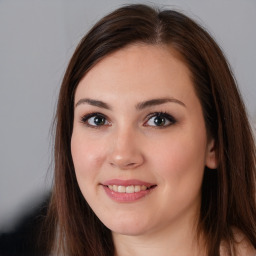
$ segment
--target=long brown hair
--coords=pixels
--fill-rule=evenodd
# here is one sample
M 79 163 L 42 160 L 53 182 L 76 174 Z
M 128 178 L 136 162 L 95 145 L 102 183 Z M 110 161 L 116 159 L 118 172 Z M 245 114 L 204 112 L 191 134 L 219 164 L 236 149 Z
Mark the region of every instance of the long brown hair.
M 109 54 L 133 43 L 142 43 L 154 45 L 161 44 L 169 45 L 178 52 L 191 72 L 195 90 L 201 103 L 208 134 L 215 139 L 218 162 L 218 168 L 214 170 L 205 169 L 202 187 L 202 200 L 198 232 L 205 237 L 207 251 L 209 256 L 219 255 L 220 242 L 224 240 L 228 241 L 231 247 L 235 241 L 231 228 L 236 227 L 245 235 L 252 245 L 256 248 L 256 233 L 255 166 L 256 162 L 255 146 L 243 103 L 240 96 L 234 79 L 223 53 L 208 33 L 192 20 L 183 14 L 172 10 L 166 10 L 160 11 L 144 5 L 129 5 L 116 10 L 99 21 L 81 41 L 71 59 L 64 77 L 59 96 L 56 118 L 55 163 L 55 175 L 50 208 L 48 215 L 48 222 L 50 226 L 52 243 L 50 245 L 51 250 L 55 248 L 63 254 L 80 256 L 78 255 L 114 255 L 114 246 L 110 230 L 105 227 L 96 216 L 81 194 L 75 175 L 70 146 L 73 124 L 74 100 L 74 93 L 79 82 L 94 65 Z

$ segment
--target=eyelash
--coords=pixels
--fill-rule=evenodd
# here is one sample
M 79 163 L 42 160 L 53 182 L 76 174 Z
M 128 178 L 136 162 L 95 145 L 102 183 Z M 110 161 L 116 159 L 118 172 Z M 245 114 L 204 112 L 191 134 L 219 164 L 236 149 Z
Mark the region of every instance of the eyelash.
M 151 126 L 154 128 L 165 128 L 171 125 L 174 125 L 177 121 L 174 117 L 166 112 L 155 112 L 153 113 L 152 113 L 148 115 L 147 115 L 146 119 L 146 123 L 149 122 L 150 119 L 154 117 L 161 117 L 168 121 L 169 122 L 171 122 L 167 125 L 159 126 L 155 125 L 157 126 Z M 145 122 L 144 124 L 145 126 L 149 126 L 150 125 L 145 125 Z
M 153 112 L 155 113 L 151 113 L 145 117 L 146 121 L 143 124 L 143 126 L 146 126 L 154 128 L 158 128 L 162 129 L 167 127 L 171 125 L 174 125 L 177 121 L 173 116 L 165 112 Z M 95 112 L 87 114 L 83 116 L 82 116 L 80 121 L 88 127 L 98 129 L 104 127 L 102 126 L 110 126 L 111 124 L 111 122 L 109 122 L 104 114 L 103 114 Z M 151 125 L 147 125 L 151 118 L 153 118 L 154 117 L 160 117 L 164 119 L 165 120 L 164 123 L 165 124 L 166 120 L 170 123 L 166 125 L 159 125 L 160 126 L 154 125 L 156 126 Z M 101 125 L 92 125 L 88 123 L 88 120 L 93 117 L 99 117 L 104 119 L 104 122 L 108 122 L 108 124 L 106 125 L 105 123 Z
M 92 113 L 90 113 L 85 115 L 81 117 L 81 123 L 82 123 L 91 128 L 93 128 L 98 129 L 103 127 L 101 126 L 105 126 L 105 124 L 103 125 L 90 125 L 88 122 L 89 119 L 93 117 L 97 117 L 97 116 L 105 119 L 106 120 L 108 119 L 105 117 L 106 116 L 100 113 L 94 112 Z

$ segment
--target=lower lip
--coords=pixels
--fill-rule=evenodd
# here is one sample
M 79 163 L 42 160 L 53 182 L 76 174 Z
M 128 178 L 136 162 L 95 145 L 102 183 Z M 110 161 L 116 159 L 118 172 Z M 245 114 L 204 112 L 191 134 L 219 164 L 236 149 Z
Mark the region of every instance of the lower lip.
M 104 189 L 107 195 L 113 200 L 117 202 L 133 202 L 143 198 L 149 194 L 150 193 L 151 193 L 154 188 L 155 187 L 146 190 L 144 191 L 137 192 L 133 193 L 121 193 L 110 190 L 107 186 L 103 186 Z

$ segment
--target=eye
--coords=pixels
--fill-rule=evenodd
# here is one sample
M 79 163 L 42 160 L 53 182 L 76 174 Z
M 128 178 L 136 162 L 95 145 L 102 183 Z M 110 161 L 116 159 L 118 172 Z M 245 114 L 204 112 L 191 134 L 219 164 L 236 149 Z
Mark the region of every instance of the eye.
M 175 123 L 176 123 L 176 120 L 170 115 L 166 113 L 161 112 L 157 112 L 149 115 L 147 120 L 145 124 L 144 124 L 145 126 L 160 127 L 166 127 Z
M 110 124 L 109 120 L 108 122 L 105 116 L 99 113 L 91 113 L 93 114 L 89 114 L 82 117 L 81 122 L 85 124 L 90 127 L 96 127 L 94 128 L 106 125 L 110 125 Z

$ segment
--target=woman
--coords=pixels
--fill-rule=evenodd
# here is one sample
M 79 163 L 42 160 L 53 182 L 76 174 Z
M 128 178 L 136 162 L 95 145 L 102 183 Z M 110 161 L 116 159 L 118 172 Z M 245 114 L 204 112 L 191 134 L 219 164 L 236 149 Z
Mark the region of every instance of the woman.
M 255 146 L 244 108 L 229 67 L 221 51 L 209 34 L 193 21 L 184 15 L 175 11 L 157 11 L 145 5 L 131 5 L 117 10 L 100 20 L 82 40 L 74 53 L 64 77 L 59 97 L 56 122 L 55 161 L 55 178 L 48 220 L 51 228 L 51 250 L 62 255 L 217 255 L 256 255 L 255 162 Z

